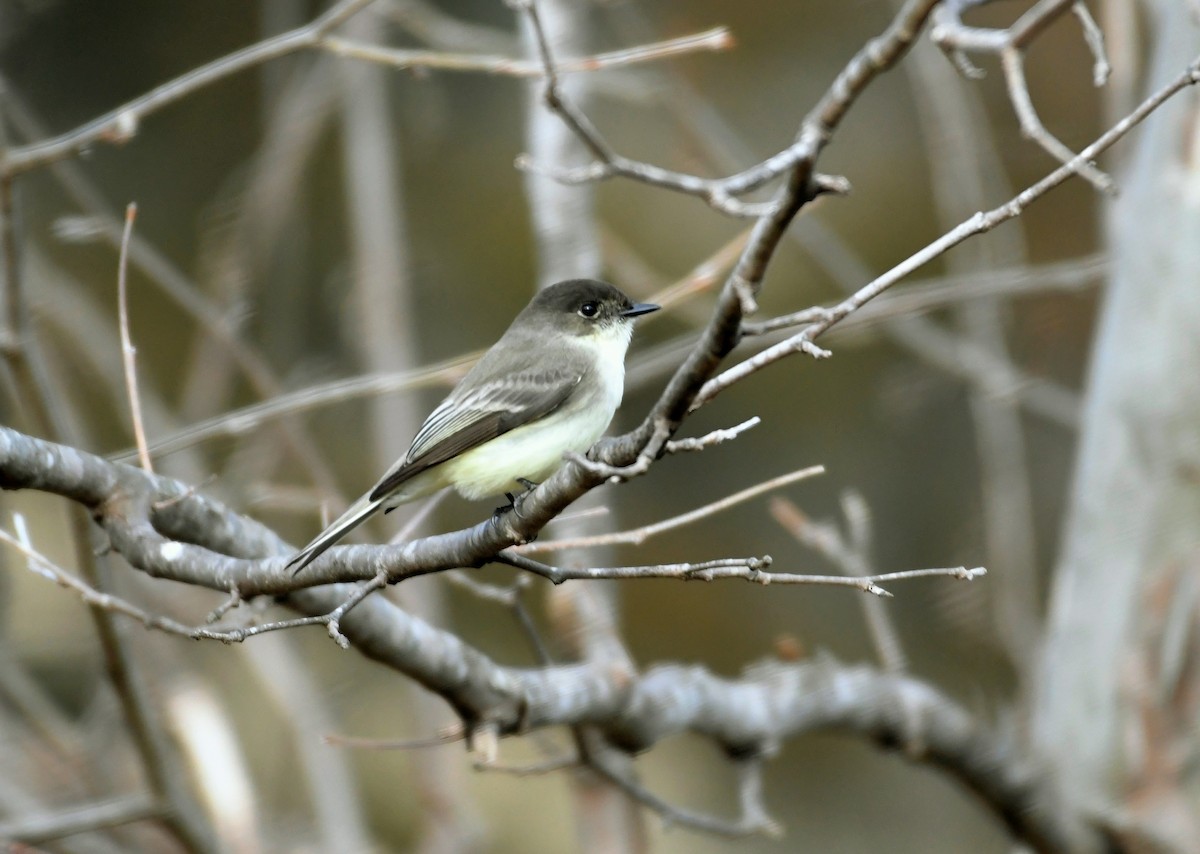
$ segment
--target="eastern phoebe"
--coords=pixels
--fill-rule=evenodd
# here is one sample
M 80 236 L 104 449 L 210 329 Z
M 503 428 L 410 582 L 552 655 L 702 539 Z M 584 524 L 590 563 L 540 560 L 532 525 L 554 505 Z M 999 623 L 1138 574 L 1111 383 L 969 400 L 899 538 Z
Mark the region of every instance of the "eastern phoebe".
M 473 500 L 514 490 L 514 485 L 543 480 L 562 464 L 565 452 L 585 452 L 607 428 L 623 395 L 624 359 L 631 338 L 634 318 L 659 309 L 658 305 L 632 302 L 620 289 L 601 281 L 579 279 L 557 283 L 539 292 L 499 339 L 426 419 L 407 451 L 372 489 L 288 562 L 298 572 L 379 509 L 389 510 L 452 485 L 462 497 Z

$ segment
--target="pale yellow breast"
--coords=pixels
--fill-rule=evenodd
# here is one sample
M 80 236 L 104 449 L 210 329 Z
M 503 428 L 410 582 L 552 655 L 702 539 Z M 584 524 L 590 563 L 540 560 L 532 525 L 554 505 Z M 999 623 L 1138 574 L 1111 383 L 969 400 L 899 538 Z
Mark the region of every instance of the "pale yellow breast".
M 631 325 L 624 324 L 578 342 L 572 342 L 573 346 L 587 347 L 596 360 L 596 371 L 581 384 L 580 394 L 561 409 L 538 421 L 513 430 L 437 467 L 443 470 L 443 480 L 453 484 L 461 495 L 472 500 L 516 491 L 519 487 L 515 479 L 522 478 L 540 482 L 561 466 L 565 452 L 583 453 L 604 433 L 621 401 L 624 383 L 624 358 L 629 342 Z

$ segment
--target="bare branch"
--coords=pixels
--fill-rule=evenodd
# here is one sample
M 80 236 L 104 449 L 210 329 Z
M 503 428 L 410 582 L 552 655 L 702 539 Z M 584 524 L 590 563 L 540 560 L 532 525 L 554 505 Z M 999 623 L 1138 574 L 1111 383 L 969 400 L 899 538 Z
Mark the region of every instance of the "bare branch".
M 1093 82 L 1096 87 L 1105 86 L 1112 71 L 1108 56 L 1103 32 L 1087 7 L 1083 0 L 1078 0 L 1072 6 L 1072 11 L 1079 21 L 1082 28 L 1085 41 L 1093 55 Z
M 536 5 L 532 0 L 517 0 L 509 4 L 526 14 L 535 34 L 544 82 L 543 99 L 548 109 L 557 114 L 594 156 L 597 162 L 578 168 L 565 169 L 538 163 L 523 155 L 516 160 L 517 168 L 542 174 L 567 184 L 589 183 L 616 177 L 623 177 L 661 188 L 699 197 L 715 209 L 730 216 L 756 218 L 772 212 L 771 204 L 746 203 L 735 198 L 762 186 L 793 168 L 801 160 L 811 156 L 809 145 L 799 143 L 747 170 L 723 179 L 708 179 L 633 160 L 617 153 L 588 118 L 563 94 L 558 84 L 558 75 L 565 69 L 552 55 Z M 813 185 L 812 196 L 827 193 L 845 194 L 850 189 L 847 180 L 834 176 L 819 176 Z
M 741 817 L 732 820 L 675 806 L 652 792 L 636 781 L 610 767 L 596 756 L 588 755 L 586 765 L 634 800 L 656 813 L 667 828 L 679 827 L 710 834 L 732 838 L 739 838 L 762 833 L 772 837 L 780 835 L 780 828 L 760 810 L 746 810 L 745 798 L 742 803 L 743 813 Z
M 57 492 L 87 507 L 119 553 L 149 575 L 218 589 L 230 597 L 215 613 L 222 616 L 245 598 L 269 592 L 305 617 L 241 630 L 241 637 L 216 637 L 220 629 L 192 629 L 104 593 L 107 583 L 82 583 L 18 543 L 43 575 L 76 590 L 89 603 L 186 636 L 238 640 L 260 631 L 322 623 L 336 640 L 407 674 L 445 699 L 463 719 L 479 763 L 495 769 L 498 739 L 514 732 L 560 724 L 600 735 L 623 751 L 639 750 L 674 732 L 696 731 L 743 760 L 739 790 L 742 816 L 732 827 L 773 828 L 761 801 L 761 762 L 785 736 L 821 727 L 844 727 L 889 746 L 898 744 L 961 777 L 996 810 L 1019 838 L 1042 851 L 1073 849 L 1077 838 L 1099 836 L 1094 827 L 1056 802 L 1045 778 L 963 711 L 919 682 L 815 662 L 761 665 L 737 680 L 719 679 L 702 668 L 667 665 L 641 673 L 583 662 L 556 666 L 543 651 L 541 668 L 504 668 L 452 635 L 414 618 L 374 593 L 390 582 L 497 560 L 549 579 L 658 577 L 707 580 L 738 578 L 759 583 L 837 584 L 889 596 L 879 583 L 935 575 L 971 579 L 985 574 L 982 568 L 925 569 L 852 578 L 768 572 L 770 557 L 734 558 L 696 563 L 575 570 L 540 564 L 509 548 L 532 538 L 571 502 L 607 480 L 622 480 L 646 472 L 664 453 L 701 449 L 734 437 L 751 422 L 695 439 L 673 439 L 688 413 L 737 380 L 791 352 L 828 356 L 814 341 L 916 267 L 971 236 L 1019 215 L 1027 205 L 1074 173 L 1084 174 L 1103 137 L 1078 156 L 1060 151 L 1065 166 L 992 213 L 976 215 L 915 256 L 831 309 L 812 309 L 798 335 L 718 375 L 719 366 L 745 335 L 744 317 L 755 310 L 768 265 L 796 214 L 819 194 L 846 191 L 845 181 L 816 172 L 817 159 L 856 100 L 873 80 L 901 58 L 923 28 L 936 0 L 909 0 L 884 33 L 857 53 L 802 124 L 792 145 L 756 166 L 722 180 L 704 179 L 627 160 L 615 152 L 583 113 L 562 98 L 557 82 L 568 66 L 554 64 L 533 0 L 512 0 L 529 17 L 537 37 L 546 102 L 598 159 L 580 180 L 622 175 L 702 197 L 718 210 L 756 219 L 700 339 L 639 429 L 574 457 L 514 511 L 461 531 L 383 547 L 344 547 L 328 552 L 303 582 L 313 586 L 354 580 L 359 584 L 300 589 L 282 566 L 287 547 L 274 533 L 171 480 L 0 428 L 0 487 Z M 270 58 L 328 41 L 330 32 L 370 0 L 343 0 L 314 22 L 197 70 L 78 130 L 40 144 L 9 150 L 0 168 L 6 190 L 15 174 L 66 157 L 96 143 L 129 139 L 144 116 L 216 79 Z M 1024 88 L 1023 48 L 1069 4 L 1087 25 L 1075 2 L 1041 0 L 1008 31 L 1009 88 Z M 580 756 L 647 804 L 655 799 L 595 753 Z M 733 198 L 777 179 L 783 183 L 766 204 Z M 864 565 L 870 525 L 852 524 L 850 547 Z M 1195 65 L 1158 103 L 1200 78 Z M 1021 123 L 1043 129 L 1030 103 Z M 520 610 L 519 586 L 513 588 L 508 604 Z M 121 264 L 123 278 L 130 237 L 126 231 Z M 629 533 L 646 534 L 684 517 Z M 659 804 L 664 817 L 682 814 Z M 137 444 L 148 467 L 145 439 Z
M 657 534 L 689 524 L 742 503 L 765 493 L 811 477 L 823 474 L 825 470 L 823 466 L 812 466 L 773 478 L 686 513 L 655 523 L 630 530 L 570 539 L 537 541 L 510 549 L 515 554 L 531 554 L 619 544 L 640 544 Z
M 546 644 L 538 631 L 531 614 L 525 603 L 523 596 L 529 585 L 530 578 L 526 575 L 517 575 L 512 585 L 502 587 L 483 583 L 471 578 L 464 571 L 456 570 L 445 574 L 446 580 L 470 592 L 477 597 L 501 604 L 508 608 L 521 629 L 540 663 L 544 665 L 552 663 L 553 658 Z
M 140 465 L 146 472 L 152 472 L 153 468 L 147 446 L 140 401 L 136 370 L 136 349 L 133 345 L 130 334 L 127 306 L 127 267 L 129 242 L 138 206 L 131 202 L 126 209 L 124 234 L 122 238 L 118 269 L 118 301 L 119 325 L 124 373 L 133 429 Z
M 536 561 L 512 550 L 506 550 L 496 555 L 495 560 L 539 575 L 555 584 L 571 580 L 654 578 L 711 581 L 730 578 L 739 579 L 763 585 L 778 584 L 809 584 L 851 587 L 879 596 L 892 597 L 879 583 L 925 577 L 940 576 L 972 581 L 986 574 L 986 569 L 979 567 L 971 569 L 963 567 L 918 569 L 858 577 L 834 576 L 767 572 L 772 562 L 771 556 L 717 559 L 706 562 L 619 567 L 557 567 Z
M 426 738 L 404 739 L 379 739 L 348 736 L 337 734 L 326 734 L 322 739 L 326 744 L 351 749 L 374 750 L 416 750 L 464 741 L 467 737 L 467 730 L 460 722 L 444 728 L 434 735 Z
M 76 834 L 113 828 L 136 822 L 160 819 L 166 814 L 168 808 L 147 794 L 136 794 L 59 810 L 45 815 L 23 816 L 0 823 L 0 838 L 27 845 L 36 845 Z
M 870 568 L 869 553 L 871 538 L 869 510 L 861 497 L 854 493 L 843 495 L 843 510 L 851 531 L 849 543 L 835 524 L 813 522 L 793 502 L 781 497 L 774 498 L 768 503 L 771 514 L 780 525 L 802 544 L 816 551 L 841 569 L 849 576 L 862 578 L 873 574 Z M 907 661 L 895 627 L 889 615 L 878 598 L 868 597 L 862 600 L 866 621 L 881 663 L 888 672 L 899 673 L 907 669 Z
M 908 679 L 883 676 L 868 668 L 844 668 L 825 662 L 800 662 L 757 667 L 739 680 L 722 679 L 697 666 L 660 665 L 636 676 L 607 667 L 573 663 L 532 669 L 502 667 L 452 635 L 416 619 L 382 597 L 369 597 L 344 617 L 340 628 L 353 646 L 367 656 L 404 673 L 444 697 L 468 722 L 491 721 L 504 733 L 599 722 L 608 740 L 626 750 L 642 750 L 673 733 L 694 730 L 741 756 L 758 752 L 800 732 L 835 727 L 861 733 L 886 745 L 920 742 L 923 752 L 911 755 L 960 777 L 1000 815 L 1016 835 L 1044 851 L 1071 850 L 1081 835 L 1094 837 L 1099 831 L 1059 802 L 1046 776 L 1033 772 L 1012 747 L 980 727 L 969 714 L 925 684 Z M 227 591 L 237 586 L 218 550 L 243 555 L 262 574 L 290 575 L 283 567 L 291 549 L 270 531 L 171 480 L 0 427 L 0 488 L 31 488 L 62 494 L 95 509 L 117 547 L 147 561 L 158 573 Z M 155 562 L 132 545 L 116 518 L 131 508 L 113 498 L 118 492 L 137 493 L 140 484 L 161 499 L 183 496 L 154 513 L 154 522 L 166 532 L 207 546 L 184 558 L 181 543 L 168 543 L 173 560 Z M 304 615 L 323 618 L 344 602 L 353 588 L 334 586 L 291 592 L 284 602 Z M 405 545 L 400 551 L 411 559 L 429 559 L 455 539 L 491 551 L 495 525 L 488 523 L 460 536 L 444 535 Z M 347 556 L 369 553 L 368 547 L 346 547 Z M 555 495 L 557 473 L 542 486 Z M 375 559 L 397 547 L 374 548 Z M 160 550 L 161 541 L 151 538 L 147 550 Z M 892 575 L 910 578 L 930 571 Z M 143 522 L 136 532 L 150 537 Z
M 450 53 L 442 51 L 401 49 L 365 43 L 338 37 L 326 37 L 316 46 L 334 55 L 367 61 L 403 70 L 410 69 L 483 73 L 524 78 L 539 78 L 545 72 L 542 63 L 508 57 Z M 726 27 L 718 27 L 703 32 L 640 46 L 579 58 L 561 60 L 556 67 L 560 73 L 592 72 L 658 60 L 701 51 L 722 51 L 734 46 L 733 37 Z
M 326 616 L 325 623 L 328 634 L 338 645 L 344 649 L 350 648 L 350 641 L 341 631 L 341 622 L 350 611 L 373 593 L 384 588 L 388 583 L 388 578 L 386 574 L 381 572 L 368 581 L 360 585 L 336 608 Z
M 758 425 L 761 421 L 760 417 L 755 416 L 731 428 L 724 428 L 715 430 L 701 437 L 680 439 L 668 441 L 665 447 L 665 452 L 669 454 L 700 451 L 719 444 L 735 439 L 742 433 Z
M 274 420 L 359 398 L 452 383 L 462 377 L 483 351 L 476 351 L 415 370 L 386 374 L 374 374 L 333 381 L 278 395 L 266 400 L 221 414 L 154 441 L 148 448 L 154 456 L 164 456 L 214 439 L 236 437 L 249 433 Z M 136 458 L 136 449 L 128 449 L 113 455 L 113 460 L 122 461 Z
M 282 394 L 283 385 L 264 356 L 241 339 L 229 315 L 147 240 L 133 232 L 128 243 L 128 263 L 139 270 L 168 297 L 175 302 L 205 330 L 212 335 L 240 367 L 257 394 L 267 399 Z M 124 231 L 123 224 L 110 213 L 108 204 L 99 188 L 77 164 L 66 159 L 50 164 L 51 173 L 78 207 L 87 212 L 89 228 L 114 247 L 120 249 Z M 296 458 L 311 474 L 313 482 L 327 493 L 333 493 L 333 479 L 311 440 L 297 424 L 286 422 L 277 427 L 284 441 L 293 449 Z M 26 139 L 45 134 L 40 121 L 9 87 L 6 99 L 11 119 Z M 131 460 L 137 454 L 134 450 L 130 452 Z
M 986 232 L 1021 215 L 1028 206 L 1076 174 L 1078 163 L 1090 160 L 1116 143 L 1172 96 L 1200 81 L 1200 59 L 1175 79 L 1147 98 L 1134 110 L 1083 150 L 1076 157 L 1001 205 L 989 211 L 977 213 L 827 311 L 826 317 L 811 324 L 798 334 L 721 373 L 707 382 L 696 396 L 692 409 L 699 408 L 734 383 L 784 357 L 811 349 L 812 341 L 903 278 L 967 239 Z
M 562 756 L 522 765 L 505 765 L 498 762 L 486 763 L 476 763 L 476 769 L 482 771 L 501 773 L 518 777 L 539 776 L 573 768 L 578 768 L 580 764 L 578 759 L 573 756 Z
M 1096 59 L 1094 76 L 1099 86 L 1108 73 L 1101 34 L 1083 4 L 1077 0 L 1040 0 L 1008 28 L 1003 30 L 988 30 L 965 26 L 960 20 L 964 4 L 946 3 L 939 8 L 932 38 L 968 76 L 978 77 L 977 69 L 966 61 L 964 51 L 987 52 L 998 55 L 1003 68 L 1010 101 L 1018 117 L 1023 133 L 1063 164 L 1068 164 L 1100 191 L 1112 192 L 1113 181 L 1085 158 L 1076 157 L 1072 151 L 1049 132 L 1038 116 L 1028 89 L 1024 71 L 1025 51 L 1031 41 L 1056 19 L 1070 8 L 1083 24 L 1085 38 Z
M 309 24 L 234 52 L 178 77 L 86 124 L 46 141 L 7 149 L 0 160 L 0 174 L 10 177 L 77 154 L 96 143 L 123 144 L 135 136 L 142 121 L 150 115 L 215 82 L 268 61 L 302 50 L 318 47 L 325 36 L 368 5 L 373 0 L 341 0 Z
M 805 116 L 795 142 L 799 155 L 772 202 L 770 213 L 757 220 L 741 258 L 727 279 L 710 322 L 691 351 L 678 368 L 652 411 L 635 431 L 594 447 L 591 457 L 610 466 L 610 470 L 588 468 L 592 477 L 622 476 L 621 466 L 611 466 L 619 460 L 634 473 L 647 468 L 692 408 L 697 394 L 741 339 L 741 328 L 748 297 L 754 298 L 766 273 L 766 266 L 796 213 L 816 195 L 813 178 L 815 161 L 854 102 L 877 76 L 891 68 L 908 50 L 936 4 L 935 0 L 908 0 L 884 32 L 861 49 L 842 70 L 819 103 Z
M 27 559 L 30 570 L 59 585 L 72 590 L 88 605 L 133 619 L 148 628 L 195 640 L 215 640 L 225 643 L 239 643 L 261 634 L 312 625 L 324 625 L 332 638 L 344 649 L 351 645 L 340 630 L 340 622 L 348 612 L 362 602 L 367 596 L 387 585 L 386 575 L 376 577 L 360 585 L 340 604 L 327 614 L 272 622 L 247 627 L 221 628 L 191 627 L 165 616 L 152 614 L 120 597 L 97 590 L 52 562 L 28 543 L 23 518 L 18 514 L 13 517 L 18 534 L 17 538 L 0 528 L 0 541 L 16 549 Z M 220 615 L 229 609 L 227 604 L 212 613 Z

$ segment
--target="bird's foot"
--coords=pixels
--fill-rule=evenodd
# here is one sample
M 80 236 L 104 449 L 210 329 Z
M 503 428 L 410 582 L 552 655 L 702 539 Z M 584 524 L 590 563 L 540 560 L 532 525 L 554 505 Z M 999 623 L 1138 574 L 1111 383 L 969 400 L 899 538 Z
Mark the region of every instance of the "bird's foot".
M 524 500 L 533 490 L 537 488 L 540 484 L 526 478 L 516 478 L 516 481 L 523 487 L 523 491 L 518 494 L 507 492 L 504 494 L 509 503 L 495 509 L 492 517 L 497 518 L 511 511 L 516 513 L 518 518 L 522 518 L 520 510 L 521 505 Z
M 504 494 L 509 503 L 498 507 L 493 512 L 493 518 L 497 519 L 509 512 L 514 510 L 516 505 L 516 498 L 513 493 L 506 492 Z

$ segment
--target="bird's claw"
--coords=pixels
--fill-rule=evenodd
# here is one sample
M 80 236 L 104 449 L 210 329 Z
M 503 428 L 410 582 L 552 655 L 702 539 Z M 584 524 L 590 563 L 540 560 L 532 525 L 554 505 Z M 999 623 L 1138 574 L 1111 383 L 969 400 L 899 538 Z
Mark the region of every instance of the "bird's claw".
M 526 478 L 520 477 L 515 479 L 524 489 L 519 495 L 507 491 L 504 494 L 509 503 L 495 509 L 493 513 L 493 518 L 498 518 L 511 511 L 515 513 L 521 519 L 520 506 L 523 501 L 540 484 Z

